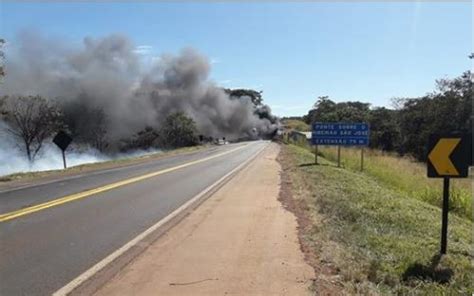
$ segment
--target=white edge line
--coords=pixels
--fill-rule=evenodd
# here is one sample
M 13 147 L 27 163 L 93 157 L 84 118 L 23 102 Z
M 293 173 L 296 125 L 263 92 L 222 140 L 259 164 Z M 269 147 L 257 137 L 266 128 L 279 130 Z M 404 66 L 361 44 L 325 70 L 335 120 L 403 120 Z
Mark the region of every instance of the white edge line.
M 185 210 L 191 205 L 209 192 L 231 175 L 243 167 L 259 155 L 268 145 L 268 144 L 259 150 L 251 157 L 202 191 L 194 197 L 182 205 L 167 216 L 156 223 L 127 243 L 112 253 L 90 268 L 51 295 L 55 296 L 60 296 L 67 295 L 109 264 L 126 252 L 156 230 L 158 229 Z

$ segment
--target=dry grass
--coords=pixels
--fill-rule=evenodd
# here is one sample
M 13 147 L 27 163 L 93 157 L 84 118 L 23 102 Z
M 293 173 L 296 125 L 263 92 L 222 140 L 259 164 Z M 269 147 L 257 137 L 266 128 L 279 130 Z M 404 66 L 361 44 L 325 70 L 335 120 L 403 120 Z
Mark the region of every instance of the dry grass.
M 379 181 L 393 189 L 436 206 L 441 206 L 442 187 L 442 183 L 441 179 L 428 178 L 426 171 L 426 164 L 418 162 L 411 158 L 407 157 L 399 157 L 392 153 L 386 153 L 376 150 L 366 149 L 364 153 L 364 165 L 365 173 L 375 178 Z M 473 179 L 472 178 L 460 179 L 452 179 L 450 199 L 450 210 L 462 216 L 473 220 L 472 203 L 473 205 L 472 188 Z M 348 148 L 341 148 L 341 166 L 354 171 L 360 170 L 360 149 Z M 329 160 L 333 161 L 337 161 L 337 147 L 322 147 L 319 150 L 322 155 Z

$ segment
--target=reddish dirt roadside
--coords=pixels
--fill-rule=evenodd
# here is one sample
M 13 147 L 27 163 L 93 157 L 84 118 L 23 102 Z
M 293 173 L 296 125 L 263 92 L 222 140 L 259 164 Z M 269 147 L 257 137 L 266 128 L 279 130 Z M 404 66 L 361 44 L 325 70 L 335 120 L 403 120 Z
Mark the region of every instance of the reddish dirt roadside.
M 297 224 L 295 216 L 284 208 L 278 200 L 280 189 L 280 176 L 281 168 L 276 159 L 280 149 L 278 145 L 272 143 L 263 153 L 187 217 L 154 243 L 99 290 L 95 295 L 309 295 L 311 283 L 315 277 L 313 268 L 306 263 L 298 241 Z

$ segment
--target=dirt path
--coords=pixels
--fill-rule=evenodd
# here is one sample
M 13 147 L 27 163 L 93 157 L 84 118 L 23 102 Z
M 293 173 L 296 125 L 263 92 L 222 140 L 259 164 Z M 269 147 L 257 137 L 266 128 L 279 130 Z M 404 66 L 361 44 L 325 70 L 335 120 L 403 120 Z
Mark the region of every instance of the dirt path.
M 310 293 L 308 288 L 314 275 L 313 269 L 305 262 L 298 241 L 296 220 L 294 215 L 284 209 L 278 200 L 280 185 L 280 166 L 276 160 L 279 149 L 279 145 L 271 144 L 260 156 L 186 218 L 158 240 L 96 293 L 96 295 L 306 295 Z

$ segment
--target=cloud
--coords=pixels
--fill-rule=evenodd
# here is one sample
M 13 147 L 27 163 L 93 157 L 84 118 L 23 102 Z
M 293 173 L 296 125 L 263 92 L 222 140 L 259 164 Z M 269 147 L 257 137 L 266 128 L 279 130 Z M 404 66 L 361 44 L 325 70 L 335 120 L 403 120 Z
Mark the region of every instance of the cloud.
M 220 85 L 226 85 L 232 83 L 232 80 L 228 79 L 226 80 L 224 80 L 218 81 L 219 86 Z
M 149 45 L 139 45 L 138 47 L 137 45 L 133 51 L 137 54 L 143 55 L 147 55 L 147 54 L 151 53 L 151 51 L 153 47 Z

